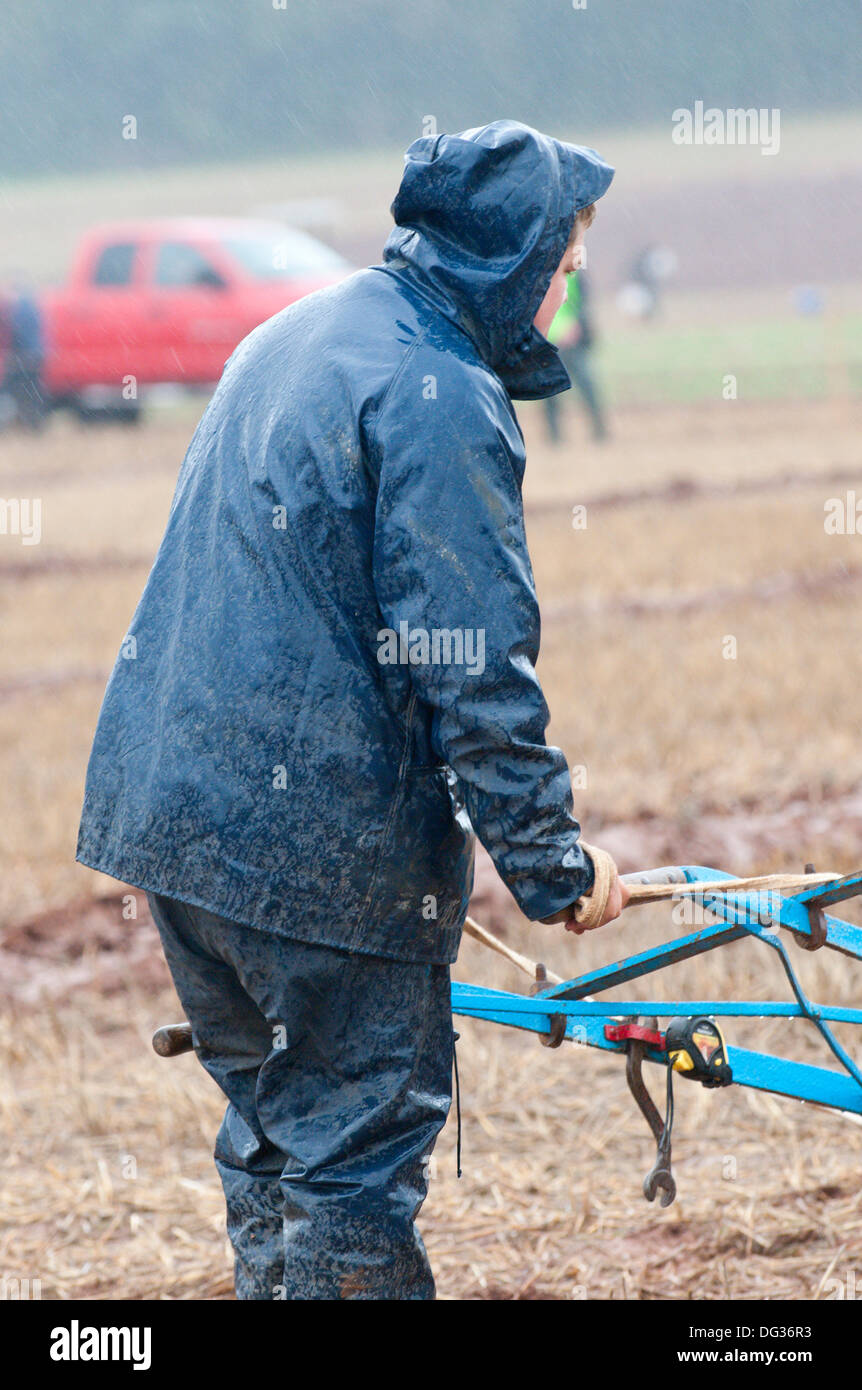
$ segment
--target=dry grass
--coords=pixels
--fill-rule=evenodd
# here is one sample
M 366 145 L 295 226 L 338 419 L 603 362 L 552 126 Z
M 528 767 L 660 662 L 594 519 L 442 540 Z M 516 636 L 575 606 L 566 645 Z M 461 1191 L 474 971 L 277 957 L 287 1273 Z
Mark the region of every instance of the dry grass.
M 750 1092 L 712 1093 L 678 1083 L 674 1153 L 679 1199 L 666 1213 L 644 1204 L 639 1183 L 654 1159 L 645 1126 L 627 1095 L 619 1060 L 568 1046 L 550 1053 L 534 1039 L 462 1019 L 459 1049 L 464 1115 L 463 1179 L 455 1178 L 454 1122 L 438 1144 L 422 1225 L 443 1298 L 714 1298 L 777 1299 L 835 1296 L 827 1280 L 862 1270 L 862 1201 L 858 1181 L 862 1131 L 841 1116 Z M 95 989 L 80 1003 L 6 1018 L 1 1037 L 0 1119 L 4 1134 L 6 1199 L 0 1270 L 7 1278 L 40 1279 L 43 1297 L 230 1298 L 231 1277 L 220 1188 L 209 1155 L 222 1108 L 218 1092 L 191 1056 L 164 1062 L 150 1051 L 147 1038 L 155 1022 L 179 1016 L 172 990 L 141 994 L 131 980 L 123 994 L 106 997 Z M 675 975 L 675 988 L 698 992 L 751 986 L 753 944 L 712 963 L 694 962 Z M 521 987 L 509 968 L 467 941 L 458 974 L 504 987 Z M 608 953 L 596 937 L 572 947 L 546 933 L 556 969 L 586 968 Z M 853 998 L 846 969 L 821 960 L 805 962 L 819 979 L 807 981 L 832 999 Z M 656 939 L 668 930 L 656 909 L 625 927 L 625 935 Z M 535 950 L 535 929 L 521 928 L 512 939 Z M 820 1055 L 800 1037 L 794 1040 L 797 1055 Z M 778 1043 L 767 1029 L 762 1044 Z
M 798 867 L 811 854 L 823 868 L 851 868 L 859 848 L 818 810 L 862 784 L 856 717 L 862 660 L 857 635 L 857 593 L 830 578 L 816 593 L 795 581 L 862 563 L 860 537 L 826 537 L 822 517 L 829 476 L 858 464 L 858 407 L 840 402 L 812 407 L 735 406 L 621 415 L 614 440 L 601 451 L 586 444 L 578 423 L 571 452 L 545 446 L 537 412 L 527 412 L 529 528 L 537 581 L 546 612 L 541 670 L 553 715 L 551 734 L 588 773 L 577 804 L 588 833 L 653 816 L 682 860 L 707 812 L 733 823 L 743 806 L 777 814 L 800 792 L 811 797 L 811 816 L 797 816 L 793 834 L 768 852 L 743 840 L 729 871 Z M 531 1038 L 466 1020 L 459 1047 L 465 1110 L 464 1179 L 454 1176 L 454 1124 L 441 1140 L 423 1225 L 444 1297 L 816 1298 L 862 1265 L 862 1224 L 858 1172 L 862 1131 L 844 1117 L 749 1092 L 708 1093 L 680 1084 L 676 1139 L 679 1200 L 667 1213 L 645 1206 L 639 1182 L 652 1161 L 646 1128 L 627 1095 L 617 1059 L 567 1048 L 550 1053 Z M 169 985 L 145 990 L 132 963 L 126 990 L 106 993 L 97 983 L 110 954 L 94 947 L 76 968 L 74 1001 L 9 1010 L 3 1020 L 0 1119 L 6 1152 L 0 1275 L 42 1279 L 43 1296 L 227 1297 L 231 1286 L 220 1189 L 209 1156 L 221 1106 L 218 1093 L 191 1057 L 166 1064 L 148 1050 L 151 1027 L 178 1012 Z M 46 519 L 43 545 L 27 549 L 0 537 L 0 564 L 17 576 L 0 595 L 0 769 L 4 786 L 0 926 L 108 884 L 71 863 L 84 770 L 104 677 L 132 612 L 167 511 L 191 420 L 160 417 L 140 431 L 54 429 L 41 441 L 0 439 L 0 495 L 42 495 Z M 511 941 L 567 975 L 669 935 L 668 918 L 656 909 L 579 942 L 512 920 Z M 752 943 L 657 976 L 648 988 L 669 996 L 787 993 Z M 585 533 L 570 528 L 571 504 L 692 476 L 707 482 L 778 478 L 787 472 L 805 478 L 798 488 L 594 508 Z M 852 964 L 823 955 L 802 959 L 804 982 L 816 998 L 853 1004 L 859 996 Z M 802 1030 L 751 1022 L 728 1027 L 735 1042 L 823 1056 Z M 509 967 L 466 942 L 457 974 L 515 990 L 522 986 Z M 691 610 L 635 614 L 627 604 L 632 595 L 693 598 Z M 110 573 L 62 571 L 66 560 L 113 557 Z M 755 586 L 775 574 L 791 579 L 787 592 L 765 602 Z M 722 639 L 731 633 L 739 642 L 736 661 L 722 658 Z

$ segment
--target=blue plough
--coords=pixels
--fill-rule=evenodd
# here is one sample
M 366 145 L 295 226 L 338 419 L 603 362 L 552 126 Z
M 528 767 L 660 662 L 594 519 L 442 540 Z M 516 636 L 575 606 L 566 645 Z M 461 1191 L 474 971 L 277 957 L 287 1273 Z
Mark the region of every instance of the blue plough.
M 531 997 L 465 983 L 452 983 L 452 1013 L 535 1032 L 547 1046 L 558 1046 L 565 1040 L 627 1056 L 627 1075 L 630 1087 L 657 1140 L 657 1164 L 643 1183 L 649 1201 L 662 1189 L 661 1205 L 668 1206 L 676 1194 L 670 1167 L 670 1136 L 673 1113 L 672 1072 L 682 1071 L 710 1085 L 734 1083 L 862 1115 L 862 1072 L 832 1032 L 831 1023 L 862 1024 L 862 1010 L 814 1004 L 803 992 L 779 933 L 784 928 L 807 950 L 829 948 L 862 960 L 862 929 L 825 913 L 823 908 L 862 893 L 862 872 L 786 894 L 701 888 L 698 898 L 716 921 L 702 929 L 565 982 L 543 986 L 544 968 L 537 966 L 537 982 Z M 793 1000 L 600 1000 L 594 995 L 748 936 L 779 956 L 791 987 Z M 814 1026 L 840 1065 L 840 1069 L 807 1064 L 726 1044 L 718 1028 L 706 1022 L 721 1017 L 776 1017 L 805 1019 Z M 680 866 L 627 876 L 627 882 L 691 885 L 732 878 L 702 866 Z M 667 1113 L 663 1122 L 642 1081 L 641 1066 L 645 1059 L 667 1069 Z M 657 1027 L 659 1018 L 673 1019 L 676 1037 L 693 1035 L 704 1056 L 689 1048 L 689 1060 L 669 1043 L 670 1024 L 664 1032 Z M 724 1063 L 721 1083 L 708 1077 L 708 1067 L 716 1036 L 721 1044 L 712 1061 Z

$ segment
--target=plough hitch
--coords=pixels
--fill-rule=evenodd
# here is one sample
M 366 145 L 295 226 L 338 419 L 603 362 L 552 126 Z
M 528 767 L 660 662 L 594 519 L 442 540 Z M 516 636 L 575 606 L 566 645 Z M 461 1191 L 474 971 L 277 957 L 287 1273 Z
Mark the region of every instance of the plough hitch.
M 673 1077 L 674 1071 L 709 1088 L 730 1085 L 733 1079 L 723 1035 L 713 1020 L 704 1017 L 672 1019 L 663 1033 L 659 1030 L 657 1017 L 651 1017 L 629 1024 L 608 1024 L 603 1031 L 608 1041 L 626 1044 L 626 1077 L 628 1086 L 655 1138 L 657 1147 L 656 1163 L 643 1180 L 644 1197 L 651 1202 L 661 1188 L 660 1206 L 667 1207 L 675 1200 L 676 1184 L 672 1172 L 672 1153 L 671 1144 L 674 1110 Z M 643 1061 L 650 1048 L 666 1055 L 666 1113 L 663 1121 L 644 1081 L 642 1071 Z
M 660 1206 L 668 1207 L 676 1197 L 676 1184 L 672 1172 L 671 1136 L 673 1117 L 673 1100 L 670 1068 L 667 1073 L 668 1085 L 666 1115 L 663 1121 L 643 1078 L 642 1068 L 645 1055 L 650 1047 L 657 1051 L 665 1051 L 665 1037 L 658 1029 L 658 1020 L 654 1017 L 628 1024 L 605 1025 L 605 1035 L 612 1041 L 624 1042 L 626 1049 L 626 1078 L 629 1089 L 655 1138 L 657 1151 L 656 1162 L 644 1179 L 643 1190 L 646 1200 L 653 1201 L 661 1188 Z

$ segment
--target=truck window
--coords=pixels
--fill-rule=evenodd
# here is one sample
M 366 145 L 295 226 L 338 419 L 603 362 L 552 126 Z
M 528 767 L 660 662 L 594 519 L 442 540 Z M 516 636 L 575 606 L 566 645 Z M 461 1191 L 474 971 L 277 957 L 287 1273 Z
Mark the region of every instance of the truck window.
M 166 242 L 159 247 L 156 264 L 155 283 L 161 286 L 183 287 L 198 286 L 219 288 L 224 286 L 225 282 L 221 274 L 197 248 L 187 243 L 176 243 Z
M 295 229 L 283 228 L 273 235 L 226 239 L 223 244 L 230 253 L 254 279 L 265 280 L 313 277 L 331 272 L 350 269 L 348 262 L 327 245 Z
M 96 261 L 92 278 L 92 284 L 102 286 L 128 286 L 132 281 L 134 264 L 137 247 L 131 243 L 115 243 L 104 247 Z

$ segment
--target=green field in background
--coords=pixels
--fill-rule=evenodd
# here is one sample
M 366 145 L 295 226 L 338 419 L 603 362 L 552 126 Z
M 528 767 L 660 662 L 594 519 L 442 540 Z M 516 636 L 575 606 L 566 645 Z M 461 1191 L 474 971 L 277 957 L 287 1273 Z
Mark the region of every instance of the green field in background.
M 831 311 L 818 316 L 788 316 L 719 324 L 712 328 L 658 322 L 619 329 L 609 326 L 603 331 L 596 353 L 596 367 L 608 399 L 616 404 L 721 400 L 725 377 L 735 375 L 738 400 L 791 397 L 816 398 L 862 391 L 862 312 L 835 313 Z

